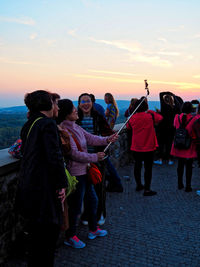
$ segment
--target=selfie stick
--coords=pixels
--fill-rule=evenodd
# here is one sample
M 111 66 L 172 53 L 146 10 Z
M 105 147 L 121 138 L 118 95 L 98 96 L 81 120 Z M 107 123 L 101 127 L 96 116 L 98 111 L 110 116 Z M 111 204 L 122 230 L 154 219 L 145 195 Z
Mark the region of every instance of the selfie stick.
M 142 103 L 146 100 L 148 95 L 149 95 L 149 90 L 147 80 L 144 80 L 145 84 L 145 90 L 147 90 L 147 94 L 146 95 L 142 100 L 140 103 L 135 109 L 132 113 L 128 118 L 126 121 L 121 127 L 116 134 L 116 135 L 120 135 L 119 134 L 126 125 L 130 119 L 135 113 Z M 106 152 L 112 143 L 111 141 L 106 147 L 103 152 L 106 153 Z

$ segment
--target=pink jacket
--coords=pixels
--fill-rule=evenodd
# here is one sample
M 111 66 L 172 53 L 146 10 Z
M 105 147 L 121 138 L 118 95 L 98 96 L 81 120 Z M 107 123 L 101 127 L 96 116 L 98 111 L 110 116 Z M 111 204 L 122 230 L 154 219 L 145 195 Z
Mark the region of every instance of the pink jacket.
M 185 158 L 196 158 L 197 156 L 196 150 L 196 146 L 193 140 L 192 143 L 189 149 L 181 149 L 181 150 L 174 147 L 174 142 L 172 145 L 171 151 L 171 155 L 178 157 Z M 192 136 L 192 128 L 194 121 L 195 123 L 196 118 L 194 117 L 188 124 L 186 127 L 186 130 L 187 128 L 189 134 Z M 178 118 L 178 116 L 180 116 L 180 120 L 182 121 L 183 113 L 179 115 L 178 114 L 175 117 L 174 122 L 174 126 L 176 129 L 179 128 L 180 124 Z M 192 118 L 192 116 L 191 114 L 187 114 L 187 121 Z
M 67 166 L 67 168 L 69 171 L 71 175 L 76 176 L 85 175 L 87 172 L 87 167 L 88 163 L 93 162 L 97 162 L 98 158 L 97 153 L 88 153 L 87 150 L 87 145 L 96 146 L 103 146 L 107 145 L 107 138 L 109 137 L 102 137 L 90 134 L 78 125 L 73 121 L 64 120 L 60 125 L 60 126 L 63 130 L 67 131 L 70 137 L 70 143 L 71 147 L 70 158 L 71 158 Z M 68 130 L 68 129 L 72 132 L 73 132 L 83 151 L 79 151 L 75 142 L 71 134 Z

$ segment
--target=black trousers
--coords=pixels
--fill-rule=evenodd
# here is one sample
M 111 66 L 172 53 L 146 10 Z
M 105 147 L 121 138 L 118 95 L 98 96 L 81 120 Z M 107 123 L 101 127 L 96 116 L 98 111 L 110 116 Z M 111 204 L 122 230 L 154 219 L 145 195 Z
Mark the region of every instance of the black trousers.
M 134 172 L 135 182 L 136 180 L 136 185 L 139 186 L 141 185 L 141 177 L 142 161 L 144 161 L 144 183 L 145 181 L 144 188 L 146 190 L 150 190 L 152 177 L 152 169 L 153 163 L 154 151 L 146 152 L 139 152 L 133 151 L 133 155 L 135 160 Z
M 58 239 L 60 231 L 60 226 L 55 224 L 49 224 L 31 223 L 33 224 L 29 224 L 28 229 L 29 234 L 28 251 L 28 267 L 45 267 L 43 266 L 53 267 L 54 265 L 54 256 L 56 247 L 56 243 Z
M 178 165 L 177 169 L 178 181 L 178 186 L 181 186 L 183 183 L 184 165 L 186 168 L 186 187 L 189 188 L 191 187 L 192 171 L 193 158 L 188 159 L 184 158 L 178 158 Z

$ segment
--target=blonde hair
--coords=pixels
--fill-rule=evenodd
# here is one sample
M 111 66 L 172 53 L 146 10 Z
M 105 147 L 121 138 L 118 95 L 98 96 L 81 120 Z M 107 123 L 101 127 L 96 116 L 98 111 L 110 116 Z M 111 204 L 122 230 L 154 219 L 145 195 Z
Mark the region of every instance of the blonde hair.
M 112 94 L 111 93 L 107 93 L 106 92 L 105 97 L 107 97 L 109 104 L 113 104 L 115 106 L 116 110 L 116 117 L 120 116 L 119 115 L 119 110 L 116 102 Z

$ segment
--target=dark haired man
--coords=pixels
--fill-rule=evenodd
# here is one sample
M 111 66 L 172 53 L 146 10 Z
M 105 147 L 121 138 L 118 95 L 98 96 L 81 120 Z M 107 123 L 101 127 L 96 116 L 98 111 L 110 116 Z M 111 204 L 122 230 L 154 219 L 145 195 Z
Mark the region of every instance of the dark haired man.
M 28 267 L 43 266 L 53 267 L 54 263 L 54 255 L 56 243 L 59 235 L 60 227 L 62 220 L 62 204 L 65 198 L 65 189 L 67 186 L 67 180 L 64 167 L 63 157 L 61 152 L 60 141 L 57 127 L 55 121 L 52 119 L 53 115 L 53 108 L 51 95 L 47 91 L 39 90 L 26 95 L 24 101 L 29 110 L 29 116 L 28 120 L 24 125 L 21 131 L 22 147 L 22 152 L 23 156 L 20 169 L 19 180 L 19 185 L 17 199 L 17 206 L 20 212 L 26 219 L 28 223 L 28 230 L 30 238 L 30 245 L 28 249 Z

